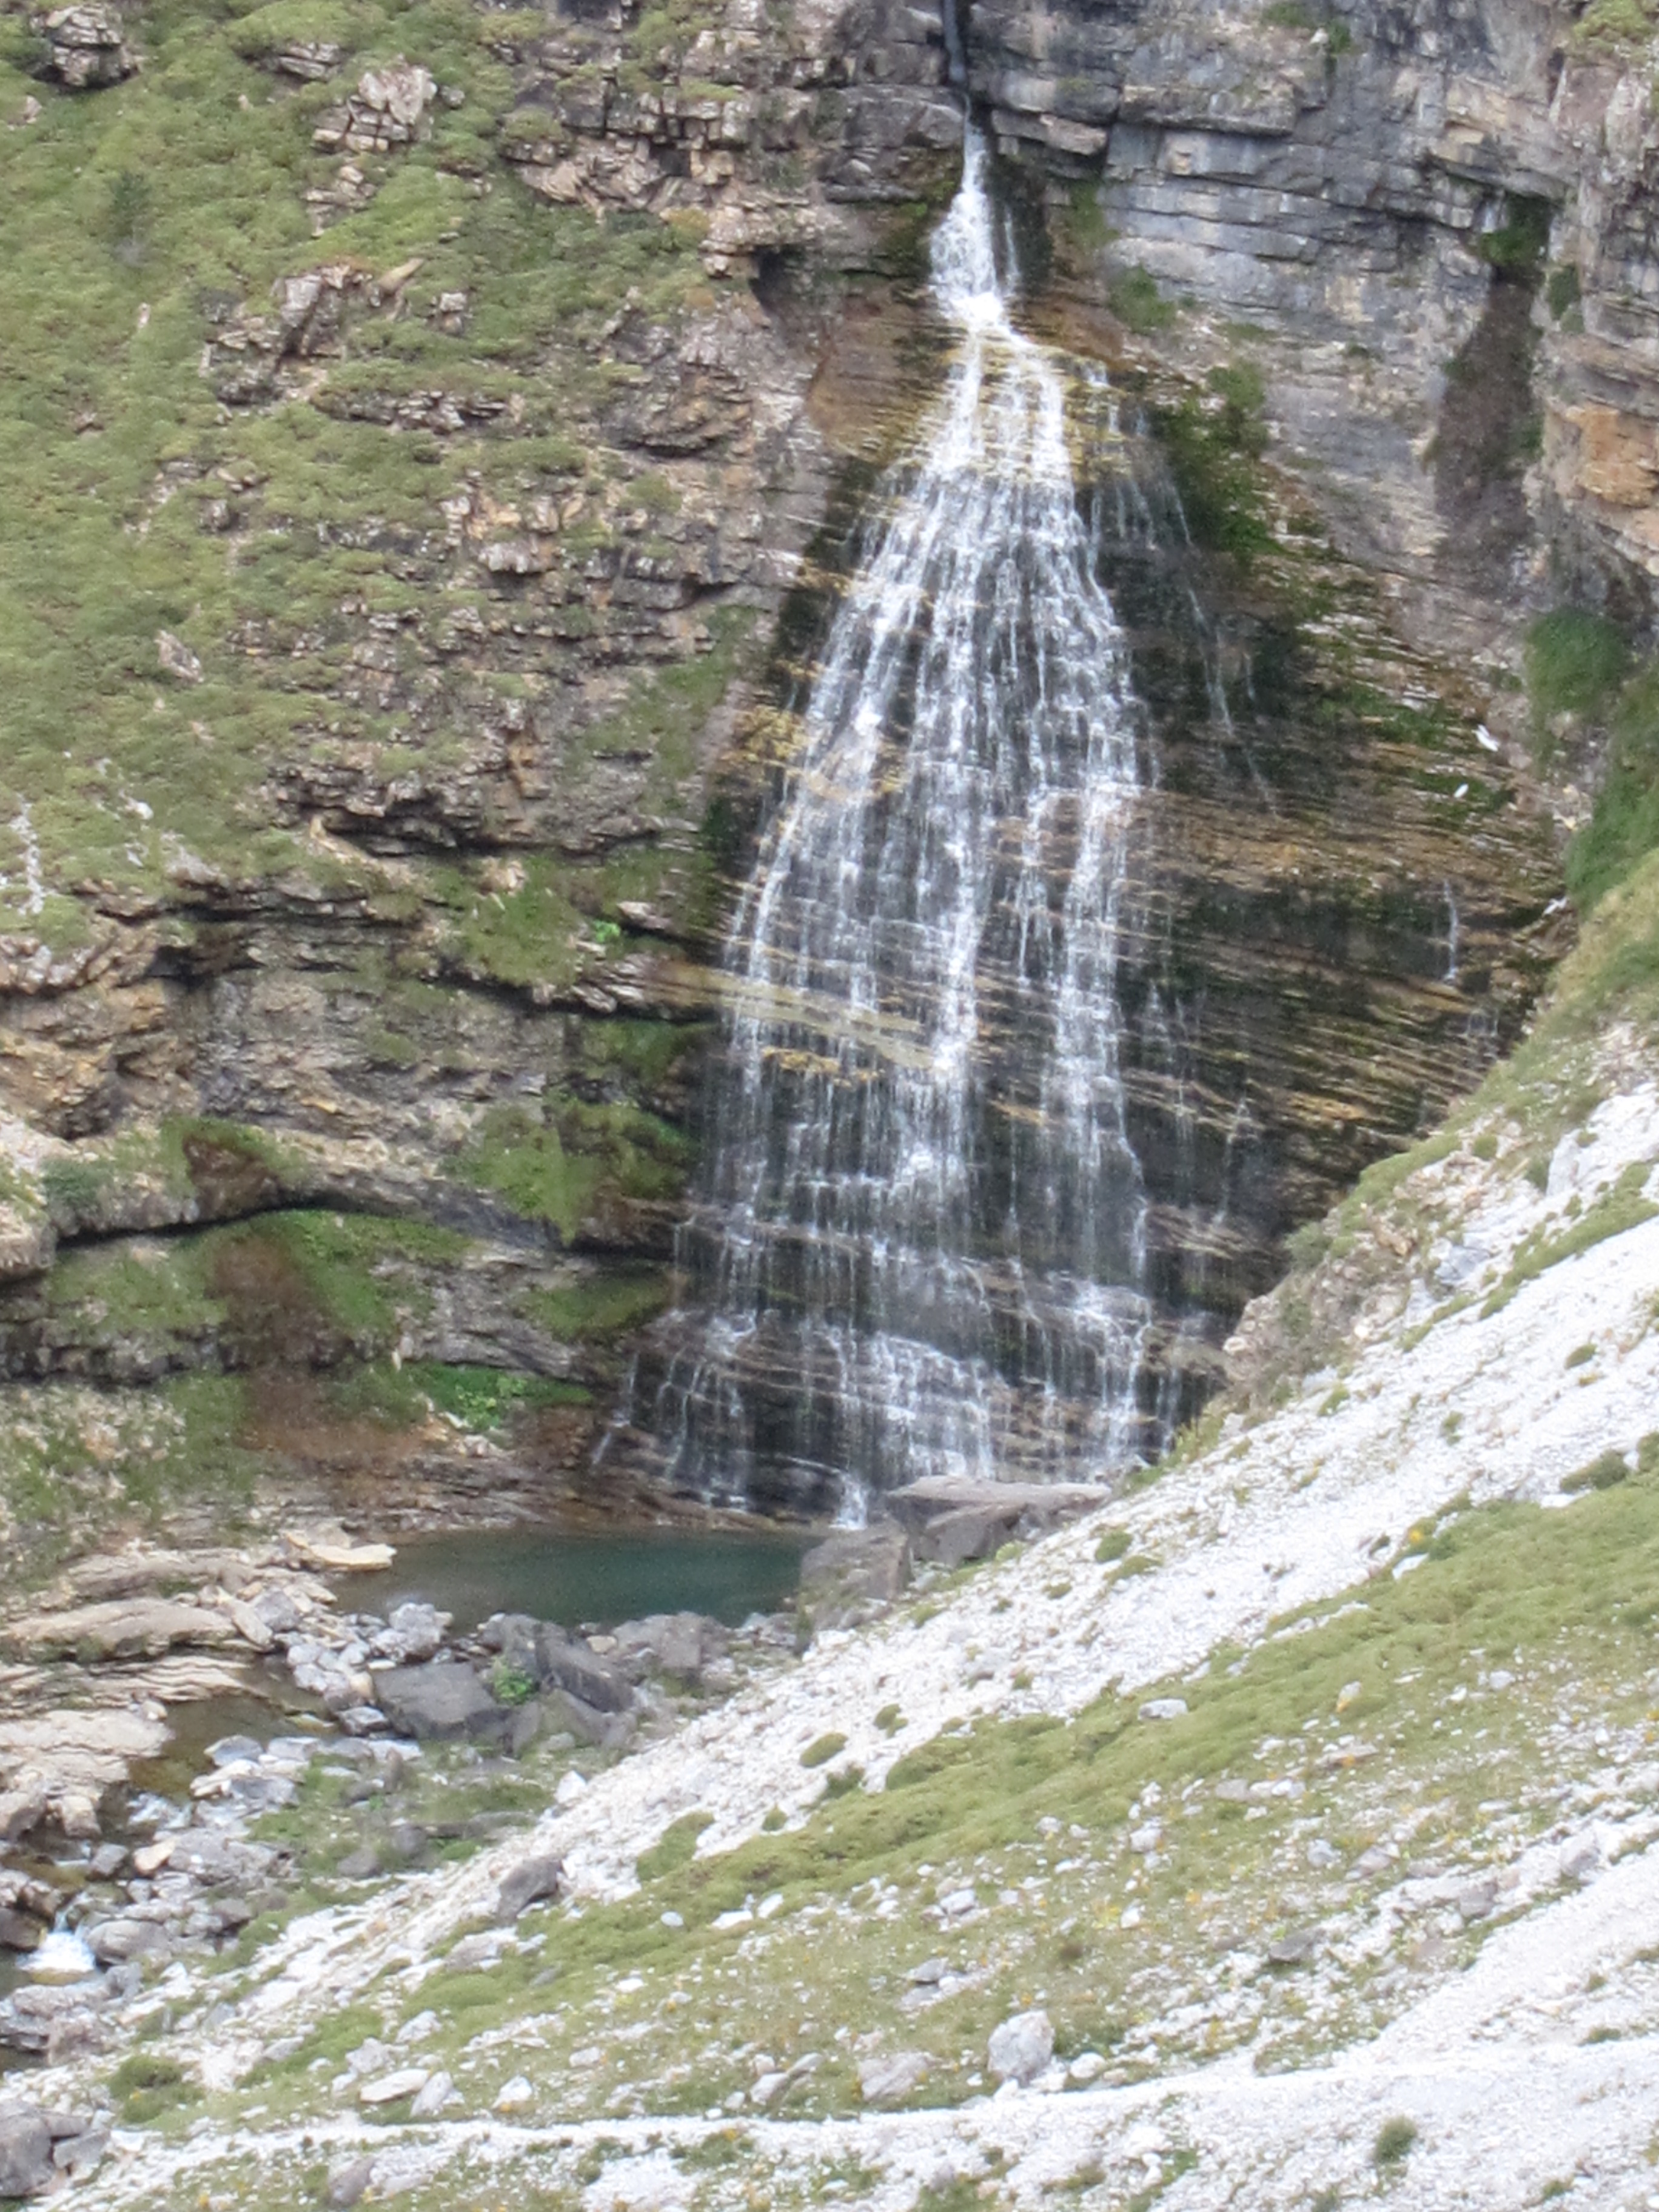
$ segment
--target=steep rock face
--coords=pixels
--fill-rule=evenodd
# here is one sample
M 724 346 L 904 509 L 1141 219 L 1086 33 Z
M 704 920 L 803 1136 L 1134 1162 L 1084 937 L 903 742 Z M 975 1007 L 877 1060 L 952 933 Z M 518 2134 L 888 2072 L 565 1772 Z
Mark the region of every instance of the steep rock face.
M 786 29 L 739 8 L 505 17 L 486 9 L 293 17 L 280 5 L 230 26 L 186 7 L 107 17 L 123 68 L 70 78 L 62 55 L 100 11 L 0 15 L 0 112 L 16 241 L 4 319 L 37 334 L 21 372 L 1 652 L 12 717 L 0 822 L 0 1098 L 8 1122 L 0 1368 L 15 1386 L 9 1501 L 35 1476 L 118 1504 L 135 1455 L 218 1495 L 247 1454 L 295 1480 L 424 1460 L 509 1486 L 582 1462 L 624 1329 L 656 1304 L 688 1153 L 688 1073 L 709 1006 L 702 962 L 721 899 L 719 846 L 704 833 L 704 771 L 748 701 L 840 457 L 872 427 L 855 388 L 956 158 L 938 21 L 896 8 L 804 9 Z M 784 317 L 768 308 L 763 273 L 810 255 L 814 278 Z M 872 334 L 848 376 L 821 375 L 823 330 Z M 72 348 L 49 319 L 57 299 L 75 302 Z
M 1159 332 L 1159 350 L 1200 368 L 1246 356 L 1266 377 L 1278 456 L 1303 474 L 1348 549 L 1385 574 L 1424 636 L 1473 648 L 1490 669 L 1502 667 L 1515 614 L 1536 611 L 1563 586 L 1611 595 L 1625 613 L 1644 614 L 1659 561 L 1651 515 L 1658 404 L 1650 212 L 1656 143 L 1645 62 L 1602 15 L 1523 4 L 1207 8 L 1164 1 L 1102 9 L 979 0 L 971 11 L 974 81 L 1007 153 L 1042 163 L 1072 201 L 1099 207 L 1073 267 L 1082 289 Z

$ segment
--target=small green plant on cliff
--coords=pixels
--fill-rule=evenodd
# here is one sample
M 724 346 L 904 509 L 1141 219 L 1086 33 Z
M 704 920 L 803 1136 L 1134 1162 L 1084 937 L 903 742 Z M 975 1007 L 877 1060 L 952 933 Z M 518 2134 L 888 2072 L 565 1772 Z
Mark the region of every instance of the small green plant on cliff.
M 1158 411 L 1157 424 L 1182 503 L 1188 531 L 1195 543 L 1229 556 L 1243 569 L 1274 544 L 1255 464 L 1267 442 L 1262 411 L 1265 392 L 1259 370 L 1247 362 L 1213 369 L 1208 380 L 1209 400 L 1189 399 Z
M 1659 660 L 1644 665 L 1625 686 L 1611 712 L 1611 740 L 1601 787 L 1589 824 L 1578 833 L 1568 852 L 1568 888 L 1588 908 L 1627 876 L 1637 860 L 1659 843 Z
M 1547 200 L 1512 194 L 1507 203 L 1505 223 L 1475 237 L 1475 250 L 1493 269 L 1525 275 L 1538 270 L 1547 250 L 1553 210 Z
M 1629 647 L 1616 626 L 1599 614 L 1581 609 L 1560 608 L 1540 618 L 1528 630 L 1523 654 L 1528 702 L 1537 725 L 1565 712 L 1593 715 L 1606 704 L 1626 674 L 1630 661 Z
M 1164 296 L 1154 276 L 1146 270 L 1138 267 L 1127 270 L 1111 281 L 1107 298 L 1113 314 L 1130 331 L 1143 337 L 1166 328 L 1173 322 L 1176 311 L 1175 303 Z

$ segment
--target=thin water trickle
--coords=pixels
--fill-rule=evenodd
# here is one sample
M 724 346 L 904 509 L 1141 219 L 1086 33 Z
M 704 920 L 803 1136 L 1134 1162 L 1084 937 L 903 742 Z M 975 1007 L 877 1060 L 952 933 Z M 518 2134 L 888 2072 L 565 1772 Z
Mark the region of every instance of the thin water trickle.
M 933 291 L 958 349 L 915 460 L 889 483 L 884 522 L 843 598 L 805 710 L 801 750 L 770 818 L 725 945 L 727 1045 L 699 1200 L 680 1247 L 695 1304 L 669 1318 L 654 1405 L 634 1405 L 631 1419 L 658 1432 L 674 1486 L 721 1500 L 808 1504 L 857 1520 L 868 1492 L 928 1473 L 1042 1476 L 1122 1466 L 1146 1441 L 1138 1384 L 1146 1328 L 1146 1194 L 1126 1124 L 1116 981 L 1128 849 L 1140 788 L 1137 717 L 1121 629 L 1099 581 L 1067 455 L 1065 390 L 1054 362 L 1010 319 L 1011 247 L 1000 255 L 982 139 L 968 126 L 962 186 L 932 241 Z

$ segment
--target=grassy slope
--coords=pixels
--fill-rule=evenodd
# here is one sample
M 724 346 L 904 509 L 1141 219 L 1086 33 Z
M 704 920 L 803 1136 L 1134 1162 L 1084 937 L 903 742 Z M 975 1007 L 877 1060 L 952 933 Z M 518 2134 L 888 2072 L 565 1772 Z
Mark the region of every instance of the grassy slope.
M 540 492 L 567 499 L 605 463 L 571 437 L 573 421 L 603 395 L 604 370 L 583 347 L 633 289 L 647 313 L 707 295 L 701 264 L 672 227 L 541 206 L 500 167 L 492 143 L 514 94 L 509 69 L 491 52 L 501 21 L 459 0 L 233 7 L 161 0 L 137 21 L 143 71 L 120 87 L 76 96 L 40 85 L 25 71 L 35 44 L 15 14 L 0 20 L 0 114 L 15 117 L 31 92 L 45 102 L 38 121 L 0 134 L 9 246 L 0 272 L 0 361 L 9 401 L 0 434 L 9 522 L 0 549 L 0 684 L 9 707 L 0 814 L 28 802 L 51 901 L 30 916 L 21 850 L 8 854 L 0 918 L 71 938 L 82 923 L 66 892 L 86 878 L 156 890 L 179 843 L 237 878 L 294 866 L 312 875 L 331 864 L 264 823 L 251 797 L 265 775 L 321 733 L 400 743 L 407 767 L 439 767 L 455 755 L 458 724 L 434 712 L 420 726 L 333 696 L 352 665 L 343 602 L 364 616 L 410 614 L 422 599 L 414 570 L 441 540 L 441 502 L 471 478 L 501 505 Z M 237 305 L 267 313 L 272 283 L 326 261 L 379 275 L 419 258 L 395 309 L 360 316 L 328 404 L 224 409 L 198 368 L 204 346 Z M 429 137 L 395 155 L 361 157 L 374 199 L 313 240 L 304 194 L 331 183 L 340 158 L 313 149 L 312 128 L 367 65 L 404 53 L 463 98 L 434 108 Z M 412 390 L 477 393 L 511 410 L 443 438 L 349 418 L 346 404 Z M 294 36 L 334 39 L 348 54 L 331 83 L 296 88 L 258 64 Z M 199 687 L 163 675 L 155 640 L 163 628 L 183 638 L 204 670 Z M 438 295 L 467 294 L 467 328 L 453 335 L 432 319 Z M 203 527 L 211 501 L 228 501 L 245 524 L 227 537 Z

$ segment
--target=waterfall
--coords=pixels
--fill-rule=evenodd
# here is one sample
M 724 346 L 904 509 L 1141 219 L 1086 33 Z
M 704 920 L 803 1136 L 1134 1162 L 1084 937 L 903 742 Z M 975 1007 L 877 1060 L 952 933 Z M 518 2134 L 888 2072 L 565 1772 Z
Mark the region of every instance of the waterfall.
M 1036 1478 L 1098 1474 L 1131 1460 L 1145 1440 L 1138 1384 L 1147 1327 L 1146 1191 L 1126 1122 L 1116 972 L 1139 783 L 1138 723 L 1122 639 L 1074 493 L 1061 378 L 1048 355 L 1013 325 L 981 137 L 968 125 L 961 189 L 932 241 L 933 295 L 957 342 L 946 384 L 908 463 L 886 483 L 878 526 L 837 611 L 790 765 L 724 945 L 726 1052 L 708 1119 L 702 1184 L 679 1249 L 688 1300 L 661 1329 L 653 1397 L 631 1419 L 655 1429 L 674 1486 L 717 1500 L 803 1504 L 858 1519 L 868 1492 L 932 1473 Z

